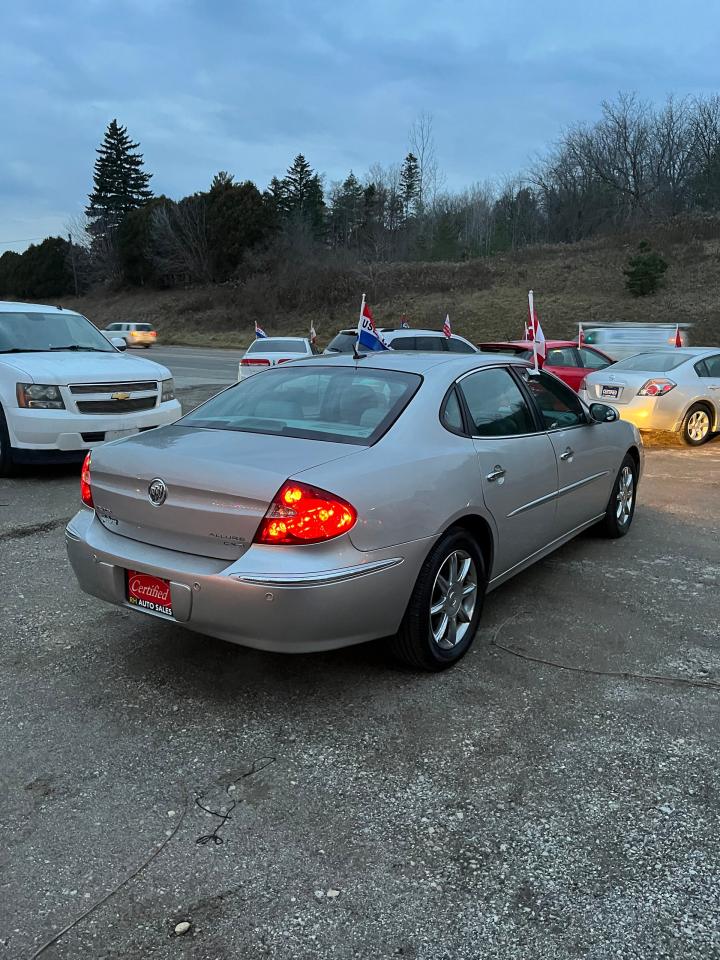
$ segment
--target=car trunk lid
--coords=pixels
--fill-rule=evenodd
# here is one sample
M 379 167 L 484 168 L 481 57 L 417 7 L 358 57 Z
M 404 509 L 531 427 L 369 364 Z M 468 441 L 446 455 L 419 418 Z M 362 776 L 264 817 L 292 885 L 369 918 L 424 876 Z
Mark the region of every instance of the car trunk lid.
M 590 400 L 622 405 L 629 402 L 635 397 L 642 386 L 651 378 L 666 375 L 644 372 L 619 370 L 615 367 L 610 367 L 605 370 L 593 374 L 586 379 L 586 388 Z
M 97 514 L 106 529 L 137 541 L 218 559 L 237 560 L 249 547 L 259 524 L 273 498 L 285 480 L 304 470 L 358 452 L 358 448 L 340 443 L 174 425 L 103 446 L 93 452 L 91 471 L 93 496 Z M 153 490 L 157 502 L 153 502 L 150 489 L 154 480 L 162 481 Z

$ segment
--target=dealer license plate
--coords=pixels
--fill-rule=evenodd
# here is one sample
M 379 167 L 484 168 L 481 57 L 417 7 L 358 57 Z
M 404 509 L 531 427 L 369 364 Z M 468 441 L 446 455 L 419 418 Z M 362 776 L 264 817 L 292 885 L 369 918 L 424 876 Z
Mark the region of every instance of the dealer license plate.
M 127 580 L 127 599 L 130 604 L 142 610 L 159 613 L 171 617 L 173 616 L 171 592 L 169 581 L 155 576 L 128 570 L 126 574 Z
M 602 386 L 601 391 L 601 396 L 609 398 L 617 398 L 619 394 L 619 387 L 615 386 Z

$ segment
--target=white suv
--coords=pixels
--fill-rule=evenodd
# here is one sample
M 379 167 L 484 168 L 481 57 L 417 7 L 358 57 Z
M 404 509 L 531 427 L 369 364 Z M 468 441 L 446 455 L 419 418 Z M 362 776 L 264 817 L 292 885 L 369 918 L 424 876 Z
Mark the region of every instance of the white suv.
M 174 396 L 174 385 L 170 370 L 152 361 L 127 355 L 124 340 L 109 341 L 89 320 L 75 312 L 58 307 L 0 301 L 0 476 L 9 474 L 14 463 L 77 459 L 95 445 L 172 422 L 181 415 L 181 406 Z

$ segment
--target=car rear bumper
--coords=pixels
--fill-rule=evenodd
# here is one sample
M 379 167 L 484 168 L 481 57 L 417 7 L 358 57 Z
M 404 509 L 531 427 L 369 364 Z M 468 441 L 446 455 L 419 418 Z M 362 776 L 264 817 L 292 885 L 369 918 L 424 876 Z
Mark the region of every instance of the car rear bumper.
M 330 569 L 309 569 L 306 548 L 251 547 L 240 560 L 230 563 L 143 544 L 106 531 L 91 510 L 82 509 L 69 523 L 65 533 L 68 556 L 82 590 L 113 604 L 231 642 L 268 651 L 307 652 L 337 648 L 394 634 L 398 629 L 421 566 L 433 541 L 422 540 L 370 553 L 355 551 L 351 563 L 346 552 L 342 564 Z M 174 618 L 130 605 L 126 597 L 125 570 L 154 575 L 170 581 Z M 267 569 L 268 551 L 278 551 L 274 569 Z
M 680 428 L 681 418 L 672 400 L 671 394 L 666 397 L 642 397 L 636 396 L 626 403 L 618 403 L 610 399 L 599 399 L 590 397 L 585 389 L 579 394 L 586 404 L 601 402 L 612 406 L 618 413 L 621 419 L 628 421 L 641 430 L 676 431 Z
M 52 411 L 16 409 L 5 411 L 10 438 L 10 444 L 14 451 L 55 452 L 78 452 L 90 449 L 100 443 L 173 422 L 181 416 L 180 402 L 172 399 L 146 411 L 111 415 L 77 414 L 62 410 Z M 16 460 L 21 458 L 14 454 Z

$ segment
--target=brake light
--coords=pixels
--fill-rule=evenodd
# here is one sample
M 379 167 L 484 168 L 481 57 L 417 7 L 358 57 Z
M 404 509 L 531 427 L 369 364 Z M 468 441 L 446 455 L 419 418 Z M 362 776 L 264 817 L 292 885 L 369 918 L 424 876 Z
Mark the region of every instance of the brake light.
M 270 360 L 263 358 L 246 358 L 242 358 L 240 362 L 241 366 L 270 366 Z
M 288 362 L 293 359 L 291 358 L 284 358 L 276 360 L 276 363 L 279 364 L 287 362 Z
M 676 383 L 667 379 L 658 378 L 648 380 L 641 388 L 638 392 L 638 396 L 645 396 L 658 397 L 663 396 L 670 392 L 676 385 Z
M 91 476 L 90 472 L 91 460 L 91 454 L 89 451 L 84 460 L 81 472 L 80 482 L 81 500 L 87 506 L 94 509 L 94 504 L 91 486 Z
M 350 530 L 357 521 L 357 510 L 346 501 L 323 490 L 301 483 L 286 481 L 277 493 L 255 535 L 254 542 L 268 544 L 289 544 L 312 543 L 330 540 Z

